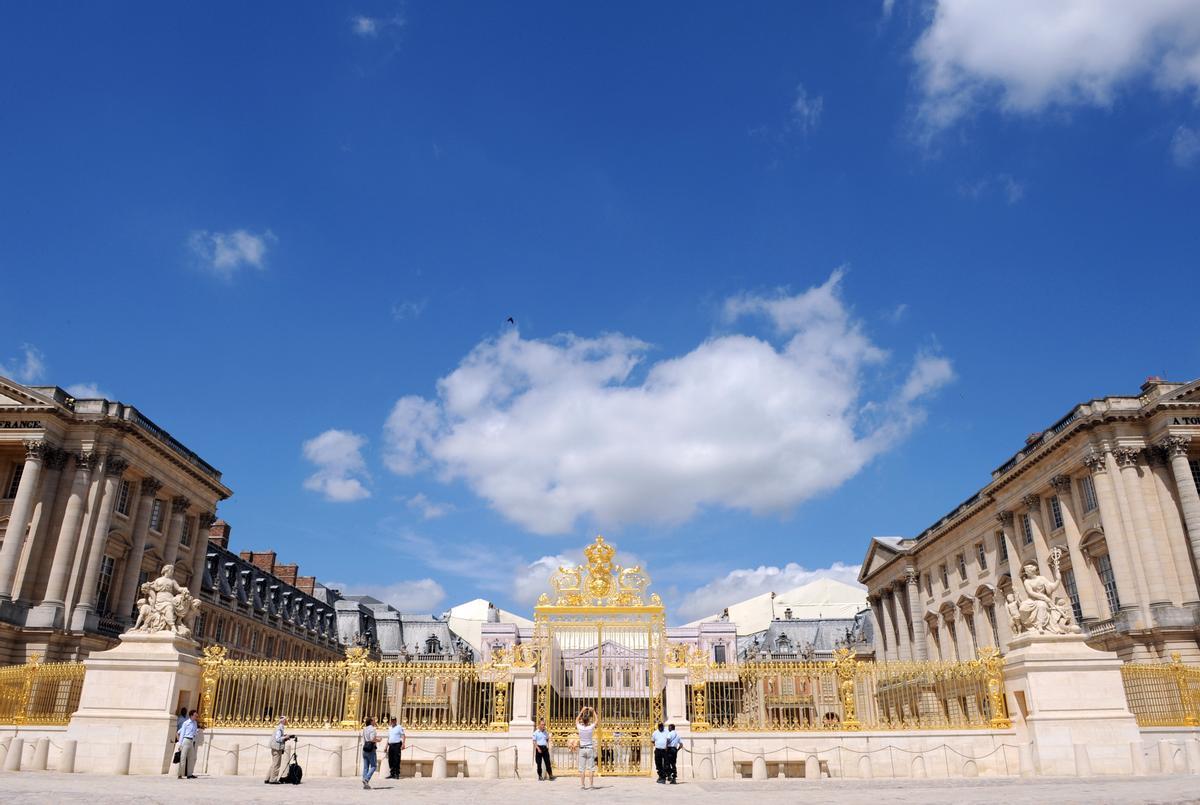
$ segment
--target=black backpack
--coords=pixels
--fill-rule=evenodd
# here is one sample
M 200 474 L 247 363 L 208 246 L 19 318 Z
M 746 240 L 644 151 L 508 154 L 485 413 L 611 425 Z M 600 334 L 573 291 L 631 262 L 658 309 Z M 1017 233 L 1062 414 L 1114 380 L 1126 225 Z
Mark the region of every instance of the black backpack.
M 302 768 L 297 762 L 295 754 L 293 754 L 285 776 L 282 782 L 297 785 L 301 783 L 303 774 Z

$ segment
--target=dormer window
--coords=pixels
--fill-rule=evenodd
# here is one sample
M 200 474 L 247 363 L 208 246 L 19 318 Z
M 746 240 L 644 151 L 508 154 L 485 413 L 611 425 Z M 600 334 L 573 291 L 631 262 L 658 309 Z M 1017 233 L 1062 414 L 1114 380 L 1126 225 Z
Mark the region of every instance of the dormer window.
M 437 636 L 431 633 L 427 639 L 425 644 L 426 654 L 437 654 L 441 653 L 442 649 L 440 641 Z
M 790 639 L 784 634 L 780 634 L 776 641 L 776 648 L 779 653 L 790 653 L 791 649 Z

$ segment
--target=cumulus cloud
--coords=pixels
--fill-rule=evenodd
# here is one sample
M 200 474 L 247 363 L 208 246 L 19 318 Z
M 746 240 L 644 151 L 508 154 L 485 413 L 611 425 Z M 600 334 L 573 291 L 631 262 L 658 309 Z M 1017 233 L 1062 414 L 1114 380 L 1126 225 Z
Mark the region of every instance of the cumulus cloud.
M 1180 168 L 1190 168 L 1200 160 L 1200 132 L 1185 126 L 1180 126 L 1173 135 L 1170 145 L 1170 152 L 1174 163 Z
M 23 344 L 20 350 L 21 354 L 0 364 L 0 375 L 10 378 L 20 383 L 34 383 L 40 381 L 44 376 L 46 368 L 43 354 L 40 350 L 29 344 Z
M 408 498 L 406 502 L 409 508 L 421 514 L 424 519 L 428 520 L 440 518 L 454 510 L 451 504 L 433 501 L 423 493 L 418 493 Z
M 112 395 L 100 388 L 97 383 L 90 382 L 69 385 L 65 389 L 70 395 L 78 399 L 111 399 Z
M 362 481 L 368 476 L 361 450 L 366 443 L 365 438 L 350 431 L 331 429 L 303 443 L 303 456 L 317 467 L 317 471 L 304 481 L 304 488 L 322 494 L 327 500 L 337 502 L 349 502 L 369 497 L 370 493 Z
M 394 320 L 399 321 L 414 319 L 420 316 L 427 305 L 428 299 L 421 299 L 419 300 L 407 300 L 397 303 L 392 306 L 392 315 Z
M 983 105 L 995 104 L 1005 112 L 1029 114 L 1051 107 L 1109 106 L 1126 83 L 1147 76 L 1160 88 L 1171 92 L 1200 90 L 1200 18 L 1194 0 L 1055 0 L 1009 0 L 1001 3 L 972 0 L 937 0 L 930 24 L 914 47 L 921 97 L 919 116 L 927 132 L 949 126 Z
M 375 17 L 364 15 L 354 15 L 351 19 L 351 30 L 355 35 L 365 38 L 374 38 L 390 30 L 397 30 L 405 25 L 405 19 L 399 14 L 388 17 Z
M 396 582 L 388 584 L 376 584 L 368 583 L 356 584 L 330 583 L 326 586 L 339 590 L 345 595 L 367 595 L 391 605 L 402 612 L 411 613 L 435 613 L 446 597 L 445 589 L 436 581 L 430 578 L 423 578 Z
M 810 95 L 803 84 L 799 84 L 791 107 L 791 122 L 794 129 L 805 135 L 816 128 L 819 123 L 823 110 L 823 97 L 819 95 Z
M 728 301 L 724 312 L 731 326 L 759 316 L 771 323 L 774 339 L 734 333 L 708 339 L 685 354 L 649 363 L 645 342 L 616 333 L 587 338 L 565 333 L 548 339 L 524 339 L 516 329 L 478 344 L 451 373 L 438 380 L 436 400 L 407 395 L 396 403 L 385 425 L 385 463 L 400 475 L 432 470 L 443 481 L 461 480 L 506 518 L 538 534 L 568 533 L 582 517 L 603 528 L 627 522 L 678 523 L 692 517 L 701 506 L 716 506 L 761 514 L 786 512 L 810 497 L 834 489 L 902 437 L 922 418 L 919 399 L 950 378 L 927 367 L 933 356 L 921 355 L 911 371 L 922 376 L 873 400 L 864 399 L 865 371 L 887 368 L 887 353 L 872 342 L 840 298 L 840 270 L 823 284 L 799 294 L 743 295 Z
M 202 268 L 226 280 L 230 279 L 240 270 L 246 267 L 264 271 L 267 249 L 278 240 L 270 230 L 257 235 L 244 229 L 238 229 L 230 232 L 214 232 L 199 230 L 192 232 L 189 238 L 189 247 Z
M 781 593 L 796 587 L 824 578 L 858 586 L 857 577 L 861 566 L 836 562 L 827 568 L 809 569 L 795 563 L 789 563 L 783 567 L 771 566 L 733 570 L 727 574 L 685 594 L 677 608 L 678 615 L 681 620 L 688 621 L 719 613 L 724 607 L 770 591 Z

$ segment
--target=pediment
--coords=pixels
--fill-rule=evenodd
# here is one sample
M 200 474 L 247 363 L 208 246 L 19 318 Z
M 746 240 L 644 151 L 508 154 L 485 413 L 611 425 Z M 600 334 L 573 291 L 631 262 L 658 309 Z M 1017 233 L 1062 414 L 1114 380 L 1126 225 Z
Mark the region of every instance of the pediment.
M 0 408 L 31 408 L 53 409 L 57 406 L 53 401 L 46 398 L 9 379 L 0 377 Z
M 1156 403 L 1169 402 L 1193 402 L 1200 403 L 1200 380 L 1196 380 L 1179 387 L 1164 395 L 1156 401 Z
M 897 557 L 902 551 L 898 548 L 882 541 L 878 538 L 873 538 L 870 544 L 859 575 L 859 581 L 865 584 L 865 580 Z

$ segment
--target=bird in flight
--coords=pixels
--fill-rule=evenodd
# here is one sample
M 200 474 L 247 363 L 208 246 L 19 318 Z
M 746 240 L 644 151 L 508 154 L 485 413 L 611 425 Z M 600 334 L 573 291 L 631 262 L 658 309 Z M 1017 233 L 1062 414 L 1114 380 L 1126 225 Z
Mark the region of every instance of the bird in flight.
M 506 320 L 508 324 L 514 324 L 515 326 L 515 321 L 513 317 L 509 316 Z

